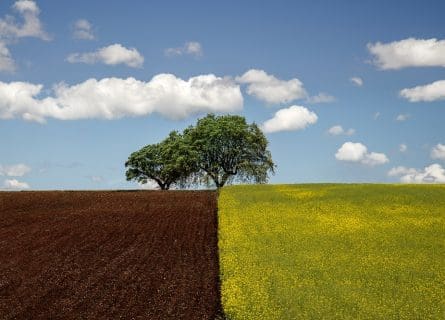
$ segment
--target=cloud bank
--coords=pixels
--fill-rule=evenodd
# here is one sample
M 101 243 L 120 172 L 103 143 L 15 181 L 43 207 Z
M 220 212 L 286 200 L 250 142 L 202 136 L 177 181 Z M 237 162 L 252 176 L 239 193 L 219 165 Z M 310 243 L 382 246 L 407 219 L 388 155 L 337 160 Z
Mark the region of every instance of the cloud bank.
M 388 173 L 389 176 L 399 176 L 401 182 L 406 183 L 445 183 L 445 169 L 439 164 L 433 164 L 422 169 L 408 168 L 403 166 L 395 167 L 391 169 Z
M 54 86 L 52 95 L 40 98 L 43 93 L 43 85 L 24 82 L 0 82 L 0 119 L 6 119 L 21 118 L 28 121 L 44 122 L 48 118 L 63 120 L 90 119 L 116 119 L 124 117 L 130 117 L 145 116 L 153 113 L 157 113 L 171 119 L 183 119 L 193 114 L 209 112 L 235 112 L 241 110 L 243 106 L 243 99 L 239 85 L 228 78 L 218 77 L 212 74 L 195 76 L 185 80 L 179 78 L 172 74 L 158 74 L 147 82 L 141 81 L 131 77 L 124 79 L 119 78 L 89 79 L 81 83 L 70 86 L 63 83 Z

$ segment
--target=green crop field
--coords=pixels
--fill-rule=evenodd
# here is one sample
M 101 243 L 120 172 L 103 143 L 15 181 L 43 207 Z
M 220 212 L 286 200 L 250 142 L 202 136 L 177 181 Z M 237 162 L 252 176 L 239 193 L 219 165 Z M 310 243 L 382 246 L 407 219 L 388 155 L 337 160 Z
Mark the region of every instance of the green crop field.
M 310 185 L 297 185 L 232 186 L 222 189 L 219 200 L 219 240 L 222 295 L 222 302 L 227 319 L 445 319 L 445 186 L 435 185 Z

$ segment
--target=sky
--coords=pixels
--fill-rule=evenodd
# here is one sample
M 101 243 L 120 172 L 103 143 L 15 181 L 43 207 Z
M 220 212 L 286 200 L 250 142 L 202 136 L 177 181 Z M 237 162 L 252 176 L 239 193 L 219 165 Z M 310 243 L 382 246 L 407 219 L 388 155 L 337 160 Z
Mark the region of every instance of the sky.
M 269 1 L 106 1 L 60 1 L 2 0 L 0 4 L 0 190 L 85 189 L 122 189 L 147 187 L 126 181 L 124 164 L 130 153 L 148 144 L 159 142 L 172 130 L 182 130 L 208 113 L 239 114 L 260 125 L 269 141 L 269 148 L 277 168 L 270 183 L 366 182 L 373 183 L 445 183 L 445 1 L 440 1 Z

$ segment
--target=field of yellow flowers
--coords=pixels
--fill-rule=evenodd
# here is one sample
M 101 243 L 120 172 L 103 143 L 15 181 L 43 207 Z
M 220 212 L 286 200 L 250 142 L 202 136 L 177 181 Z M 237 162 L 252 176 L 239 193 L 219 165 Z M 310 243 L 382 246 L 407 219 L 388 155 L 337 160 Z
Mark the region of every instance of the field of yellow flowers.
M 445 319 L 445 185 L 361 185 L 309 184 L 299 185 L 234 186 L 222 188 L 219 199 L 219 240 L 222 300 L 227 319 Z

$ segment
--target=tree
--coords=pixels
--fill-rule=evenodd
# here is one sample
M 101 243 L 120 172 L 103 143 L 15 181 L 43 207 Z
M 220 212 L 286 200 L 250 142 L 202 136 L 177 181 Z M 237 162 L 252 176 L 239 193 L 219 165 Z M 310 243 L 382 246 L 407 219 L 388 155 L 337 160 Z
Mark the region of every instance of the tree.
M 194 158 L 190 149 L 185 143 L 182 135 L 173 130 L 166 139 L 156 144 L 150 144 L 131 154 L 125 164 L 127 169 L 126 174 L 127 180 L 136 180 L 137 182 L 145 184 L 149 180 L 155 181 L 159 186 L 161 190 L 168 190 L 173 184 L 181 184 L 190 176 L 192 172 L 196 171 Z
M 270 152 L 267 148 L 268 142 L 262 131 L 255 123 L 251 124 L 247 124 L 244 117 L 232 115 L 217 116 L 210 114 L 205 117 L 198 120 L 196 126 L 191 126 L 184 131 L 184 137 L 186 144 L 190 146 L 193 152 L 193 160 L 196 161 L 194 174 L 200 181 L 207 182 L 212 181 L 218 189 L 222 187 L 228 182 L 235 180 L 246 182 L 253 181 L 257 183 L 263 183 L 267 182 L 269 172 L 274 172 L 274 165 Z

